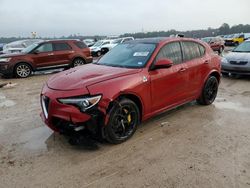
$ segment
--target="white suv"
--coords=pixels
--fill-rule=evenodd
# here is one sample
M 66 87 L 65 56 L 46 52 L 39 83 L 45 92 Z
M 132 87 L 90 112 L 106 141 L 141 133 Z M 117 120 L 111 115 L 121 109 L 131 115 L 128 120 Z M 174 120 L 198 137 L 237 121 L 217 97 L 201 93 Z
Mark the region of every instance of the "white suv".
M 102 54 L 105 54 L 106 53 L 119 44 L 129 41 L 134 40 L 134 38 L 132 37 L 127 37 L 123 38 L 119 38 L 114 40 L 109 44 L 103 45 L 101 49 Z
M 111 42 L 114 40 L 102 40 L 98 41 L 92 46 L 90 48 L 92 56 L 96 56 L 98 57 L 102 55 L 102 54 L 101 50 L 103 46 L 111 44 Z

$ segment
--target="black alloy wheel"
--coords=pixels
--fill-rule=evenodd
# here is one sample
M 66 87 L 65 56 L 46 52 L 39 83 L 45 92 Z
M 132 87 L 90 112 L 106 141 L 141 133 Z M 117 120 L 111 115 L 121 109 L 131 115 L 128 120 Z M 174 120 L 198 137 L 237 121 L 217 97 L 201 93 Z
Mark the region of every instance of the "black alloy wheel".
M 108 124 L 105 128 L 106 137 L 107 141 L 113 144 L 118 144 L 123 142 L 130 138 L 135 132 L 140 121 L 140 113 L 138 108 L 136 104 L 132 101 L 128 99 L 123 99 L 120 101 L 116 103 L 113 107 L 110 112 L 110 116 Z
M 213 103 L 217 95 L 218 89 L 218 81 L 216 77 L 214 76 L 210 76 L 206 82 L 202 91 L 202 93 L 199 99 L 197 99 L 197 102 L 200 104 L 205 105 L 209 105 Z

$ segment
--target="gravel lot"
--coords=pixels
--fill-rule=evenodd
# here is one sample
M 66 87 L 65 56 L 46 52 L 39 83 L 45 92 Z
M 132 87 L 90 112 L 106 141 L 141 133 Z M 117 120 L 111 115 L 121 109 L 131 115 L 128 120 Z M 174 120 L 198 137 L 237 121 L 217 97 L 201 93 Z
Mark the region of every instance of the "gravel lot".
M 8 80 L 0 79 L 0 83 L 10 81 L 19 85 L 8 89 L 0 88 L 0 187 L 105 187 L 157 187 L 204 188 L 208 187 L 221 188 L 229 188 L 250 187 L 250 77 L 236 78 L 223 78 L 220 87 L 218 96 L 215 103 L 210 106 L 199 106 L 194 102 L 158 116 L 142 124 L 131 139 L 121 145 L 112 145 L 104 143 L 98 143 L 99 148 L 95 150 L 89 150 L 81 146 L 76 147 L 70 146 L 64 137 L 54 133 L 44 125 L 39 116 L 40 110 L 39 94 L 42 86 L 51 74 L 38 74 L 26 79 L 14 79 Z

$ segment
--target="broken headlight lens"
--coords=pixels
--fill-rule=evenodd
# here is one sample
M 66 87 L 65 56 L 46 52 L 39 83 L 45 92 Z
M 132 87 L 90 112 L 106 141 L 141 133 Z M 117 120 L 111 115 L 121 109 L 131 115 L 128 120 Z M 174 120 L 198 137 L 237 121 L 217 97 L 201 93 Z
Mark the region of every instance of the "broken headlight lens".
M 84 112 L 89 109 L 96 105 L 100 100 L 102 96 L 100 95 L 96 95 L 98 96 L 80 97 L 70 98 L 58 99 L 59 102 L 63 104 L 76 106 L 78 108 L 83 112 Z

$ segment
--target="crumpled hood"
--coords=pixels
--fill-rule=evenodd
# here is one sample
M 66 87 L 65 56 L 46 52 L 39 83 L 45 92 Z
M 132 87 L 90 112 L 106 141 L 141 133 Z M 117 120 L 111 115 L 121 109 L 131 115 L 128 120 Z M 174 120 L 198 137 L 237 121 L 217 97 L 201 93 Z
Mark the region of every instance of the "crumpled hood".
M 141 71 L 143 69 L 131 69 L 115 67 L 105 66 L 93 64 L 89 64 L 81 66 L 56 74 L 49 79 L 47 83 L 48 87 L 55 90 L 76 90 L 85 87 L 108 80 L 128 75 L 135 74 Z
M 225 56 L 224 57 L 229 61 L 246 61 L 250 62 L 250 53 L 233 52 L 232 52 L 230 53 Z

